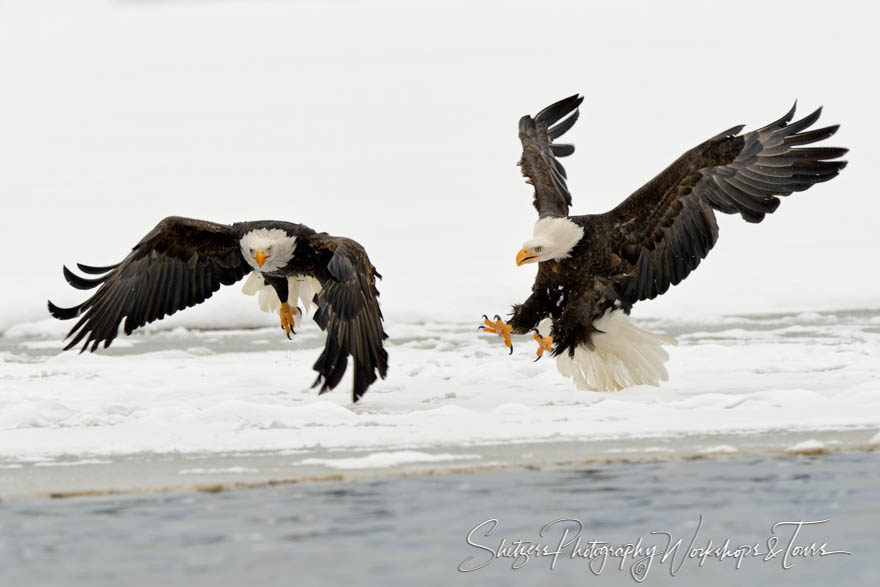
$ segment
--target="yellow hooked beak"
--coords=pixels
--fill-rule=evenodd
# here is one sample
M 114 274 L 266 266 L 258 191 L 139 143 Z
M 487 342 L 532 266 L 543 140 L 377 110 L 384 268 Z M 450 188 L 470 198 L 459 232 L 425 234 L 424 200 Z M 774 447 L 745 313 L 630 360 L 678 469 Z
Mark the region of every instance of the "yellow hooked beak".
M 256 261 L 259 267 L 262 267 L 268 257 L 263 249 L 257 249 L 255 257 Z
M 538 256 L 531 253 L 526 248 L 522 248 L 517 254 L 516 258 L 516 262 L 517 266 L 521 266 L 528 263 L 533 262 L 537 260 Z

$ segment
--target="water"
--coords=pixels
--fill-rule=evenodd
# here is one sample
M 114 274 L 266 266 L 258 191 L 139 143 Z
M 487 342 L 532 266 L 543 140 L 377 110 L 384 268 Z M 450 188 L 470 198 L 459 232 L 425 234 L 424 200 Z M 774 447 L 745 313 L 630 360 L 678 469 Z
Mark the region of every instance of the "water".
M 666 539 L 649 533 L 664 530 L 688 546 L 703 515 L 696 546 L 717 545 L 729 538 L 732 546 L 755 543 L 765 550 L 774 522 L 830 520 L 823 524 L 803 528 L 795 543 L 802 546 L 813 543 L 853 553 L 793 559 L 792 569 L 783 569 L 781 558 L 748 557 L 737 571 L 735 559 L 681 562 L 681 555 L 663 564 L 655 559 L 644 584 L 689 586 L 758 584 L 825 585 L 833 582 L 857 585 L 880 584 L 880 570 L 875 554 L 880 550 L 880 513 L 876 501 L 880 491 L 880 452 L 853 452 L 808 456 L 774 456 L 610 464 L 546 470 L 517 470 L 288 485 L 218 493 L 182 493 L 57 500 L 10 501 L 0 509 L 0 576 L 3 585 L 126 585 L 241 584 L 304 585 L 320 584 L 445 585 L 455 582 L 478 585 L 567 584 L 633 585 L 630 558 L 621 572 L 615 559 L 596 577 L 583 559 L 572 560 L 565 550 L 551 572 L 549 557 L 532 558 L 520 570 L 511 569 L 512 559 L 498 559 L 479 570 L 462 574 L 456 569 L 470 556 L 473 567 L 487 560 L 500 540 L 538 540 L 541 526 L 559 518 L 578 519 L 584 526 L 583 547 L 592 538 L 618 545 L 643 540 L 643 545 L 663 547 Z M 489 538 L 477 532 L 472 540 L 485 548 L 468 545 L 465 538 L 473 528 L 492 517 L 500 522 Z M 557 524 L 542 541 L 554 546 L 560 541 L 562 526 Z M 791 528 L 778 529 L 779 548 L 786 547 Z M 669 575 L 673 563 L 681 565 L 676 576 Z

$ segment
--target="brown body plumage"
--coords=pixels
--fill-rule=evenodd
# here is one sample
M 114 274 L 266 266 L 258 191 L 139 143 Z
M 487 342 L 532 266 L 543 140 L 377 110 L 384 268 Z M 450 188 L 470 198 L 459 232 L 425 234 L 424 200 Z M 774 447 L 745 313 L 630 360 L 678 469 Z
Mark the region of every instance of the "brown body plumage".
M 375 279 L 379 276 L 362 246 L 350 239 L 319 233 L 304 225 L 277 221 L 244 222 L 228 225 L 180 217 L 169 217 L 164 219 L 137 244 L 121 263 L 105 267 L 78 266 L 84 273 L 101 276 L 93 279 L 82 278 L 64 266 L 64 277 L 76 289 L 99 289 L 89 299 L 72 308 L 61 308 L 49 302 L 49 311 L 54 317 L 64 320 L 79 318 L 67 336 L 71 338 L 65 350 L 82 343 L 82 350 L 95 351 L 100 344 L 110 346 L 121 324 L 126 335 L 146 324 L 203 302 L 223 285 L 231 285 L 252 272 L 259 272 L 267 285 L 275 289 L 280 302 L 287 304 L 289 278 L 300 276 L 312 278 L 320 282 L 320 290 L 311 301 L 318 307 L 314 319 L 327 336 L 324 350 L 314 366 L 322 392 L 334 388 L 345 374 L 348 357 L 353 356 L 354 372 L 353 400 L 357 401 L 378 376 L 385 377 L 387 370 L 387 355 L 382 342 L 388 337 L 383 330 Z M 291 255 L 284 263 L 274 267 L 254 264 L 245 251 L 245 238 L 261 231 L 270 231 L 291 245 Z
M 541 219 L 562 218 L 584 229 L 582 237 L 561 256 L 541 259 L 537 252 L 525 246 L 517 263 L 541 262 L 530 298 L 516 306 L 508 323 L 515 334 L 526 334 L 545 318 L 552 319 L 553 354 L 573 354 L 579 346 L 592 349 L 596 321 L 617 307 L 628 314 L 634 303 L 660 295 L 687 277 L 714 246 L 719 234 L 714 212 L 739 213 L 746 221 L 756 223 L 778 208 L 779 198 L 834 178 L 847 164 L 838 160 L 847 150 L 843 148 L 809 146 L 835 134 L 837 125 L 808 131 L 819 117 L 821 109 L 793 123 L 794 107 L 782 118 L 762 128 L 740 135 L 743 126 L 732 127 L 690 150 L 611 211 L 596 215 L 568 216 L 571 198 L 566 185 L 566 173 L 557 158 L 572 154 L 575 147 L 552 142 L 574 125 L 582 98 L 574 95 L 546 108 L 533 118 L 527 115 L 520 120 L 520 137 L 524 149 L 519 165 L 534 189 L 534 205 Z

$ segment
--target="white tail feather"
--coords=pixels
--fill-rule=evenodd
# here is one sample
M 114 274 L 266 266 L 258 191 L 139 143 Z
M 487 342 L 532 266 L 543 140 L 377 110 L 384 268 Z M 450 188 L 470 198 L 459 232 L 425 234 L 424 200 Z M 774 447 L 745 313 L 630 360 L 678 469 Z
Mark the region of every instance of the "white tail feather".
M 251 273 L 242 287 L 242 292 L 247 295 L 258 295 L 258 303 L 262 311 L 270 313 L 276 313 L 280 310 L 281 302 L 274 288 L 266 283 L 261 273 L 256 271 Z M 313 298 L 322 289 L 320 283 L 313 277 L 301 275 L 288 277 L 288 286 L 289 292 L 288 301 L 296 306 L 302 305 L 304 311 L 308 312 L 314 304 Z M 298 312 L 295 316 L 295 328 L 300 326 L 301 316 Z
M 668 373 L 664 364 L 670 357 L 661 345 L 678 345 L 674 338 L 645 331 L 637 327 L 623 311 L 609 309 L 603 316 L 594 322 L 594 327 L 603 332 L 593 333 L 592 340 L 595 349 L 591 351 L 583 345 L 576 348 L 572 358 L 567 351 L 557 357 L 557 368 L 562 375 L 571 378 L 579 389 L 598 391 L 614 391 L 636 385 L 650 385 L 659 386 L 660 381 L 668 381 Z M 538 330 L 548 330 L 543 322 Z
M 265 283 L 261 273 L 255 271 L 250 274 L 242 286 L 242 292 L 246 295 L 252 296 L 258 293 L 265 285 Z

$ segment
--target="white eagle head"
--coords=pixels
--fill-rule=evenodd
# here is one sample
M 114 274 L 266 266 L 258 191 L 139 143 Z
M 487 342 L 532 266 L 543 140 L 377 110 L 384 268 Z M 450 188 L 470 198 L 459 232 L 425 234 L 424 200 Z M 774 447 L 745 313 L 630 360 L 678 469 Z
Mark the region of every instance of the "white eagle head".
M 523 244 L 523 248 L 517 253 L 516 262 L 518 266 L 537 261 L 541 262 L 566 258 L 570 256 L 572 250 L 582 238 L 584 233 L 584 229 L 567 218 L 557 217 L 546 217 L 538 220 L 534 228 L 533 238 Z
M 271 273 L 285 267 L 293 256 L 296 246 L 297 237 L 289 236 L 285 230 L 274 228 L 270 229 L 260 228 L 249 231 L 241 238 L 240 245 L 243 256 L 248 263 L 254 270 L 264 273 Z

